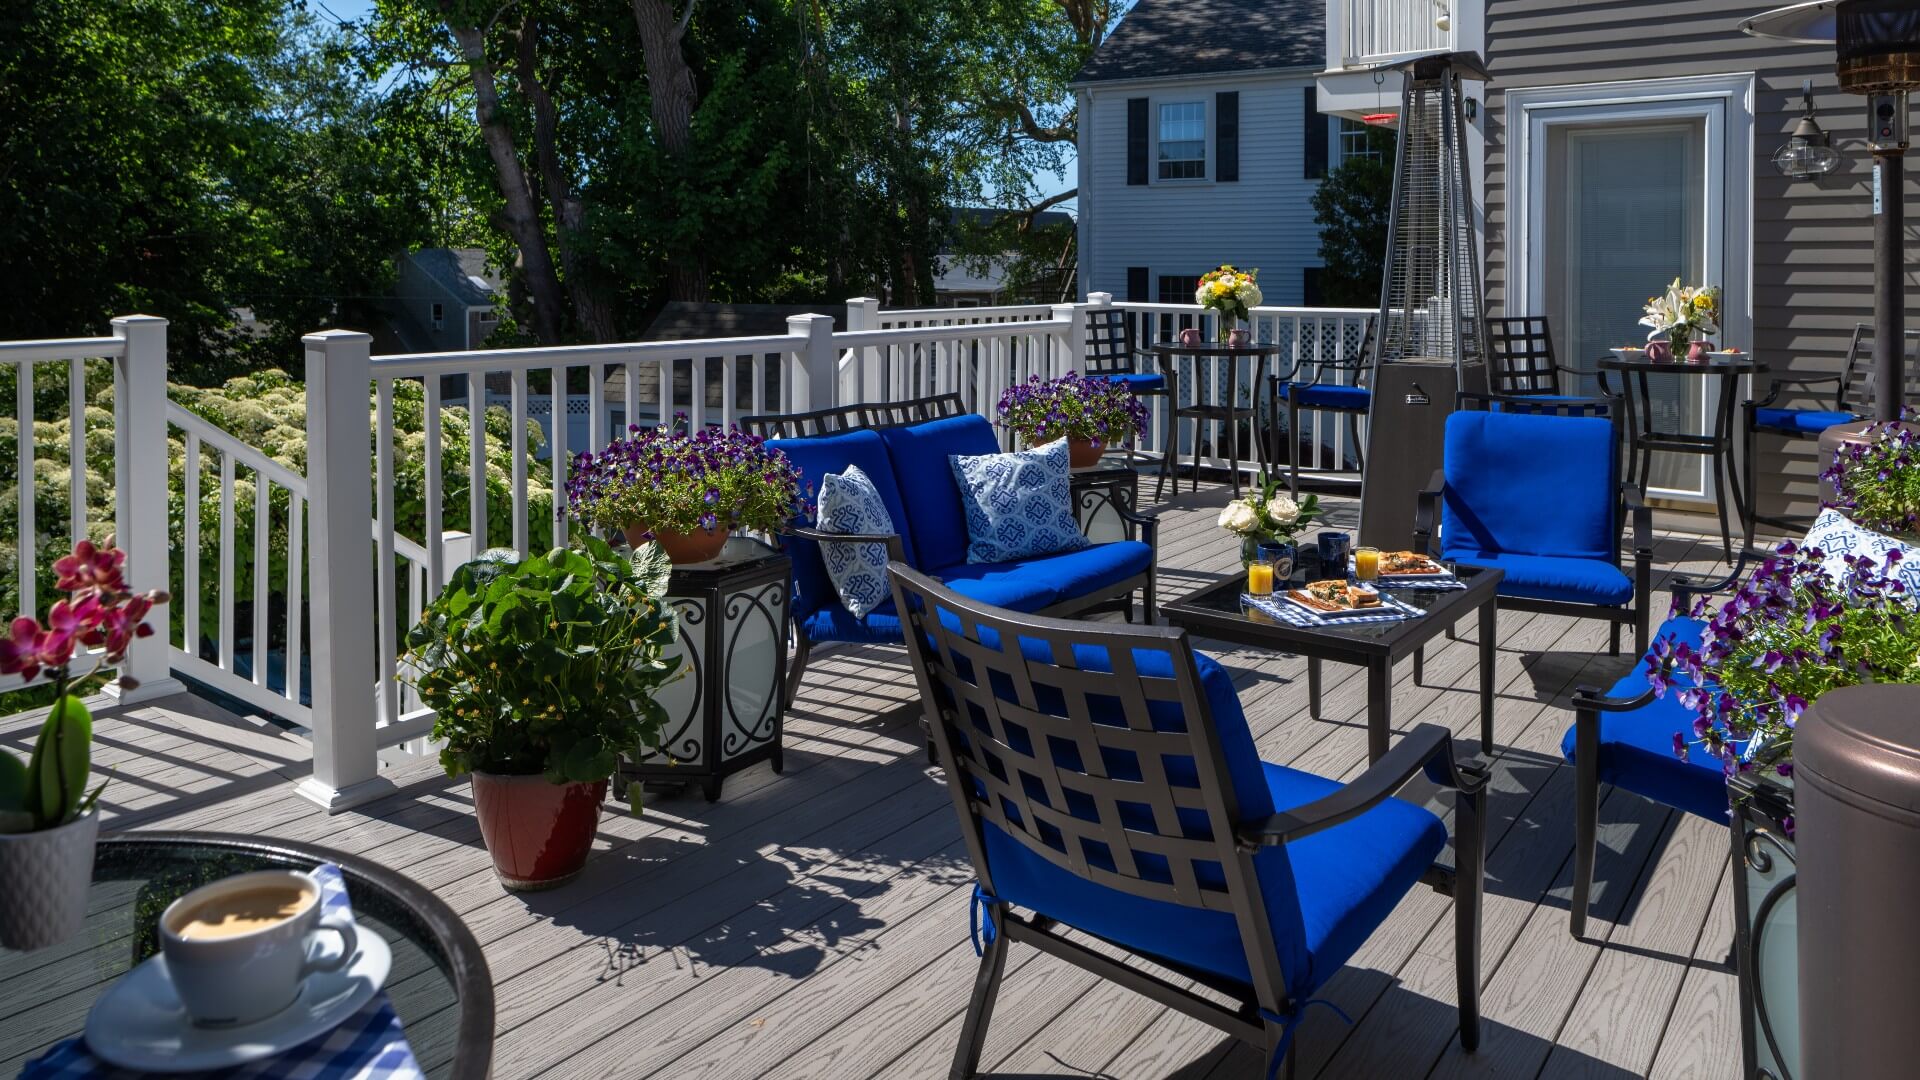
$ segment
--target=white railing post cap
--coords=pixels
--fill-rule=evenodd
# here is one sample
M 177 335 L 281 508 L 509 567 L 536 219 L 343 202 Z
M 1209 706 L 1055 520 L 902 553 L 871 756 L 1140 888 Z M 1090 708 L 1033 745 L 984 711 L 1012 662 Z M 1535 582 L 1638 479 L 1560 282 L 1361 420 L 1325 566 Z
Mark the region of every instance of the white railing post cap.
M 372 339 L 370 334 L 363 332 L 337 328 L 318 331 L 304 335 L 301 340 L 304 344 L 323 347 L 331 343 L 361 340 L 371 343 Z

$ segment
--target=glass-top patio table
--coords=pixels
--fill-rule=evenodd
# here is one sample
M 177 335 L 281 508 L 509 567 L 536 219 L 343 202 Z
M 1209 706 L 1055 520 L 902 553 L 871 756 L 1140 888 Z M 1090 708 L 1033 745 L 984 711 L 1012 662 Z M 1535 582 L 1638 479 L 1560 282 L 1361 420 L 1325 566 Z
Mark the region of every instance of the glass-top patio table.
M 1448 590 L 1392 588 L 1389 594 L 1424 614 L 1396 621 L 1297 626 L 1282 621 L 1241 600 L 1245 579 L 1238 575 L 1200 589 L 1161 608 L 1168 623 L 1200 636 L 1253 647 L 1298 654 L 1307 657 L 1310 715 L 1320 719 L 1323 661 L 1363 666 L 1367 672 L 1368 761 L 1377 761 L 1390 748 L 1392 665 L 1408 656 L 1414 657 L 1416 682 L 1422 677 L 1421 647 L 1470 615 L 1478 613 L 1482 754 L 1493 748 L 1494 664 L 1497 641 L 1495 591 L 1504 574 L 1498 569 L 1459 565 L 1453 569 L 1466 588 Z M 1312 548 L 1302 548 L 1290 585 L 1297 586 L 1319 577 L 1319 558 Z

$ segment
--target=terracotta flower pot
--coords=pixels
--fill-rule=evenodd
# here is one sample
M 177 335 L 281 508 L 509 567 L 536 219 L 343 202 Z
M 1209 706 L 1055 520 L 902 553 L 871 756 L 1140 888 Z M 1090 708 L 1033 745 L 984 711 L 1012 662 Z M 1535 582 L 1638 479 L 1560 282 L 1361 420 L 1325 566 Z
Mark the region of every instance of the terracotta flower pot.
M 652 539 L 659 543 L 674 564 L 687 564 L 708 562 L 719 556 L 730 535 L 730 527 L 722 526 L 712 530 L 696 530 L 684 533 L 667 530 L 653 530 Z M 631 525 L 622 530 L 635 549 L 647 540 L 648 529 L 640 525 Z
M 1098 465 L 1105 448 L 1105 444 L 1091 439 L 1071 438 L 1069 442 L 1070 468 L 1077 469 Z
M 85 915 L 99 821 L 98 811 L 92 811 L 70 823 L 50 829 L 0 836 L 0 948 L 25 951 L 57 944 L 78 932 Z
M 529 891 L 550 888 L 564 883 L 580 873 L 590 852 L 609 780 L 555 785 L 541 775 L 519 776 L 475 772 L 471 775 L 474 804 L 483 839 L 502 884 L 510 890 Z

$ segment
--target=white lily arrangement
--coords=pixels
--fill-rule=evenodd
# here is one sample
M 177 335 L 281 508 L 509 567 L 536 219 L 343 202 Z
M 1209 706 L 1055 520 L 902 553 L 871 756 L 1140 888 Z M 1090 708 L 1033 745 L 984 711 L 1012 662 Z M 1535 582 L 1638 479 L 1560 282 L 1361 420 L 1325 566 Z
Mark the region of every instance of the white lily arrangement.
M 1651 341 L 1664 336 L 1678 344 L 1699 336 L 1716 333 L 1720 330 L 1716 322 L 1721 291 L 1717 286 L 1683 286 L 1677 276 L 1662 296 L 1650 297 L 1645 308 L 1645 314 L 1639 323 L 1650 328 L 1647 340 Z

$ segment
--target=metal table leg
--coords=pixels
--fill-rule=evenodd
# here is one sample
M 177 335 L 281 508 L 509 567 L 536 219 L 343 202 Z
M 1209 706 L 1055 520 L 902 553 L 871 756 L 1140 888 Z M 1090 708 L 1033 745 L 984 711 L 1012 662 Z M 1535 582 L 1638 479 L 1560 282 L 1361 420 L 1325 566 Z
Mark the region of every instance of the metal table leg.
M 1368 662 L 1367 723 L 1368 755 L 1370 764 L 1379 760 L 1388 750 L 1392 722 L 1391 713 L 1391 690 L 1393 678 L 1391 664 L 1386 658 L 1376 658 Z

